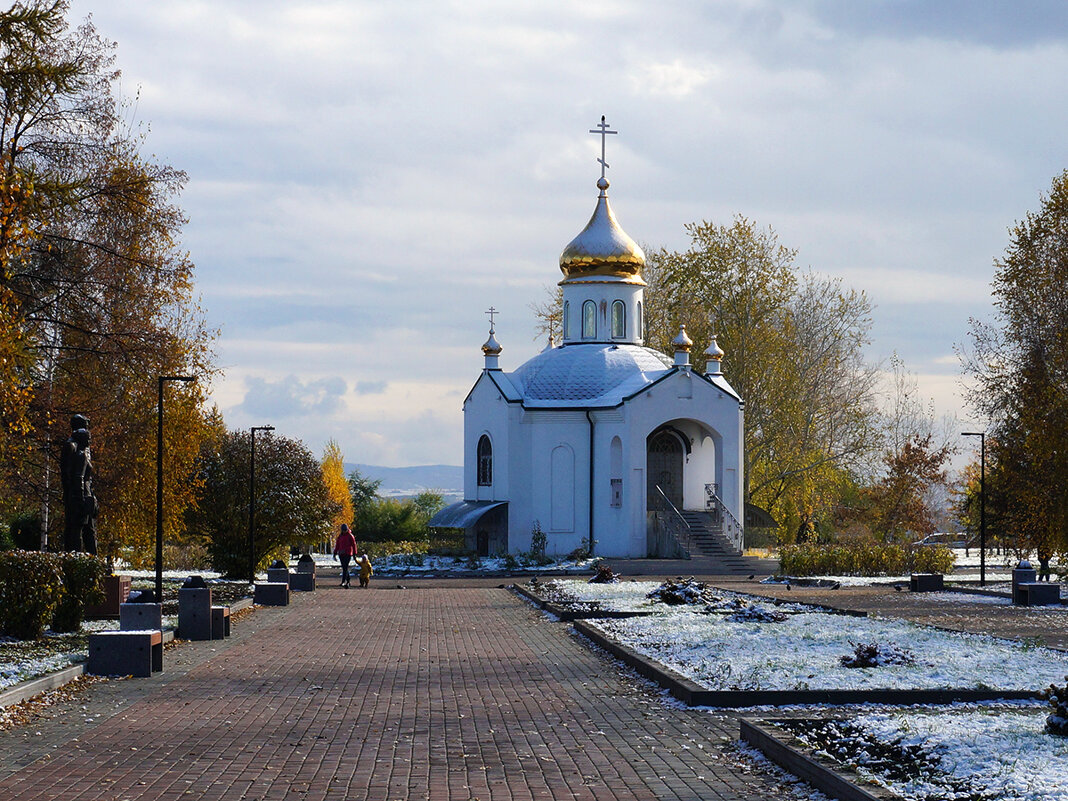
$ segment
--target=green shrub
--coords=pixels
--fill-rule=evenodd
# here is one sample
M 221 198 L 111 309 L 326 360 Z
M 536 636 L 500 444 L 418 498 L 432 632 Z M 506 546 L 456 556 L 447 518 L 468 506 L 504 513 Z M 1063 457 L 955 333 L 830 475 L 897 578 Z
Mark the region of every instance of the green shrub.
M 901 575 L 914 572 L 947 573 L 952 571 L 956 558 L 948 547 L 923 547 L 862 541 L 831 544 L 806 543 L 782 546 L 779 550 L 780 572 L 785 575 L 801 576 L 828 575 L 862 576 Z
M 39 639 L 61 600 L 63 593 L 63 576 L 62 561 L 57 554 L 17 550 L 0 553 L 0 628 L 5 634 L 20 639 Z
M 65 553 L 60 555 L 62 567 L 64 590 L 60 601 L 54 612 L 52 620 L 52 630 L 58 632 L 74 632 L 80 629 L 86 605 L 102 603 L 105 598 L 102 581 L 109 573 L 106 561 L 102 558 L 83 553 Z

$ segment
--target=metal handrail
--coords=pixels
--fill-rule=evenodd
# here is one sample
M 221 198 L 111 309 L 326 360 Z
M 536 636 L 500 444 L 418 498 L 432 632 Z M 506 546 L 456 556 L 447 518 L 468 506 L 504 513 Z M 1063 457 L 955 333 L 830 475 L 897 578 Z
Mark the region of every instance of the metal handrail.
M 744 529 L 742 525 L 715 491 L 715 485 L 705 484 L 707 498 L 715 503 L 716 507 L 723 513 L 722 533 L 735 550 L 742 554 L 744 547 Z
M 681 513 L 670 500 L 659 486 L 654 484 L 656 490 L 672 514 L 668 514 L 666 522 L 669 533 L 674 537 L 686 554 L 687 559 L 691 558 L 694 546 L 690 527 Z

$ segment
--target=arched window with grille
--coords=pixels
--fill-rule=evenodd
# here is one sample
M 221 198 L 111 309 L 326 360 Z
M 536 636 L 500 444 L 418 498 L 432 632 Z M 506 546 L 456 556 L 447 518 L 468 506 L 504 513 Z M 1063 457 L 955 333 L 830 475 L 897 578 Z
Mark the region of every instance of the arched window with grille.
M 622 300 L 615 300 L 612 305 L 612 314 L 611 318 L 612 330 L 612 337 L 618 339 L 624 338 L 626 334 L 625 317 L 626 317 L 624 304 Z
M 492 445 L 488 435 L 482 435 L 478 441 L 477 450 L 477 484 L 480 486 L 492 486 L 493 479 L 492 458 Z
M 583 303 L 582 310 L 582 339 L 594 339 L 596 336 L 596 303 L 592 300 L 588 300 Z

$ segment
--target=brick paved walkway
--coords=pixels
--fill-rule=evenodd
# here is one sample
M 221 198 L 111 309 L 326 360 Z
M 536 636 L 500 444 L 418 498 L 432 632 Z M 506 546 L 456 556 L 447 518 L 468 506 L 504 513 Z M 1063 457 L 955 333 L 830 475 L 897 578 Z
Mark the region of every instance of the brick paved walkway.
M 111 680 L 87 686 L 75 703 L 57 707 L 33 723 L 0 733 L 0 799 L 94 801 L 213 799 L 252 801 L 315 801 L 319 799 L 481 799 L 767 799 L 789 793 L 736 756 L 733 745 L 738 733 L 736 718 L 681 708 L 575 637 L 565 624 L 551 621 L 504 589 L 453 586 L 360 590 L 323 589 L 282 609 L 260 609 L 235 625 L 235 636 L 224 643 L 187 643 L 167 652 L 167 671 L 150 679 Z

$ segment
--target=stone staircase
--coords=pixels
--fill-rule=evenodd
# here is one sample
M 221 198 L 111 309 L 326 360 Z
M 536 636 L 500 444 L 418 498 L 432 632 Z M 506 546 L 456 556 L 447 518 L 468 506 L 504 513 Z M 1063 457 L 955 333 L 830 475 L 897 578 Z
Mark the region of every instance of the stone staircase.
M 694 548 L 691 552 L 691 560 L 709 560 L 723 569 L 714 572 L 733 575 L 744 575 L 764 572 L 766 568 L 765 560 L 742 556 L 730 543 L 722 533 L 720 526 L 715 522 L 712 513 L 700 511 L 680 511 L 688 527 Z

